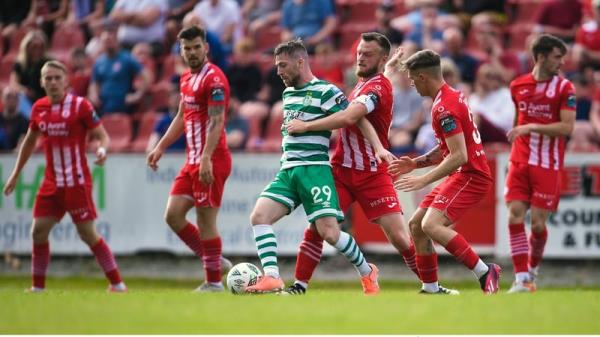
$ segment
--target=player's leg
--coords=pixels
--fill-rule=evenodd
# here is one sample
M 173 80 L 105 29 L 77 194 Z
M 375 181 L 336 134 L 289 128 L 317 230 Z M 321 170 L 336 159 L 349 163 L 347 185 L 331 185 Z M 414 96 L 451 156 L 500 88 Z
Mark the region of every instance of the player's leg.
M 323 216 L 315 219 L 315 223 L 321 237 L 341 253 L 354 265 L 361 277 L 361 281 L 365 294 L 372 295 L 379 293 L 378 276 L 378 270 L 376 266 L 367 262 L 361 250 L 353 237 L 349 234 L 340 230 L 337 217 L 332 216 Z
M 253 228 L 254 237 L 257 248 L 257 253 L 262 265 L 264 274 L 255 285 L 248 287 L 245 291 L 253 293 L 261 293 L 278 292 L 283 290 L 284 284 L 279 274 L 279 269 L 277 261 L 277 240 L 273 228 L 273 224 L 295 208 L 295 202 L 281 194 L 269 192 L 274 190 L 268 188 L 260 195 L 265 195 L 266 191 L 271 197 L 260 196 L 257 201 L 254 209 L 250 217 Z M 271 198 L 276 198 L 283 201 L 277 201 Z
M 311 223 L 305 230 L 303 239 L 298 250 L 295 272 L 295 280 L 294 284 L 288 287 L 287 292 L 291 294 L 304 294 L 308 287 L 309 282 L 321 258 L 323 246 L 323 241 L 314 223 Z M 332 170 L 333 172 L 335 188 L 338 195 L 340 209 L 346 211 L 354 200 L 352 193 L 346 186 L 346 183 L 352 178 L 348 175 L 351 171 L 335 165 Z
M 482 289 L 485 293 L 495 293 L 498 291 L 499 267 L 494 264 L 485 264 L 474 251 L 462 235 L 450 228 L 453 222 L 443 213 L 438 209 L 429 207 L 423 219 L 422 226 L 424 233 L 434 241 L 442 246 L 460 262 L 473 272 L 480 281 Z
M 416 264 L 416 254 L 414 245 L 407 230 L 407 226 L 405 224 L 404 219 L 401 213 L 393 213 L 384 215 L 374 220 L 374 222 L 381 226 L 382 229 L 388 240 L 402 256 L 407 267 L 419 277 L 419 273 Z
M 416 264 L 420 280 L 422 281 L 422 293 L 439 293 L 439 288 L 437 270 L 438 270 L 437 255 L 433 247 L 433 244 L 431 240 L 423 231 L 422 222 L 426 212 L 426 209 L 418 208 L 409 220 L 409 229 L 415 246 L 416 258 Z
M 527 236 L 524 223 L 529 204 L 522 201 L 514 200 L 507 203 L 509 214 L 508 223 L 509 221 L 509 238 L 513 267 L 515 275 L 515 280 L 508 293 L 521 292 L 529 292 L 533 290 L 531 279 L 527 265 L 527 261 L 529 253 L 529 245 L 527 240 Z
M 34 217 L 31 230 L 32 244 L 32 260 L 31 264 L 32 278 L 32 286 L 29 290 L 33 292 L 43 291 L 45 288 L 46 275 L 50 260 L 50 248 L 48 238 L 51 230 L 59 220 L 59 218 L 49 216 L 51 217 Z
M 514 162 L 510 162 L 508 168 L 505 192 L 505 199 L 508 210 L 508 220 L 509 238 L 513 267 L 515 275 L 515 280 L 509 292 L 518 292 L 529 291 L 530 278 L 527 265 L 527 260 L 529 253 L 529 248 L 525 226 L 525 217 L 530 205 L 531 191 L 529 170 L 528 165 Z
M 88 246 L 94 255 L 98 263 L 103 270 L 106 277 L 110 282 L 109 291 L 114 292 L 124 292 L 128 290 L 122 280 L 117 263 L 110 248 L 97 231 L 95 226 L 95 222 L 91 220 L 80 222 L 74 219 L 79 236 Z
M 529 268 L 529 272 L 531 276 L 531 281 L 534 282 L 539 270 L 539 265 L 542 259 L 548 235 L 546 223 L 549 216 L 552 211 L 532 206 L 531 209 L 531 225 L 532 223 L 531 233 L 529 240 L 530 249 L 528 262 Z
M 221 272 L 222 264 L 222 242 L 217 227 L 217 217 L 219 208 L 215 207 L 196 207 L 197 222 L 200 230 L 202 257 L 205 274 L 205 283 L 197 289 L 200 292 L 217 292 L 225 290 L 221 281 L 222 274 Z

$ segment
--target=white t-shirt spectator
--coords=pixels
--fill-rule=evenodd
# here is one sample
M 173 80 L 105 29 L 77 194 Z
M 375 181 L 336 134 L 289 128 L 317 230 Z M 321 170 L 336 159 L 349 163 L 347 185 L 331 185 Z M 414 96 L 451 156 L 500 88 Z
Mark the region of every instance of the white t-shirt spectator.
M 512 101 L 510 90 L 506 86 L 495 91 L 490 92 L 486 96 L 481 97 L 475 93 L 471 95 L 468 101 L 470 107 L 473 113 L 477 113 L 496 126 L 507 132 L 513 127 L 515 112 L 515 107 Z
M 238 3 L 234 0 L 219 0 L 217 4 L 213 7 L 210 0 L 202 0 L 194 7 L 193 11 L 202 21 L 208 30 L 214 32 L 222 39 L 224 33 L 227 26 L 234 24 L 236 28 L 233 33 L 233 44 L 242 37 L 241 14 Z
M 162 42 L 165 35 L 165 19 L 168 12 L 168 4 L 167 0 L 117 0 L 112 10 L 119 9 L 129 12 L 141 11 L 152 7 L 158 7 L 161 13 L 157 20 L 147 27 L 141 27 L 124 24 L 120 25 L 117 36 L 120 43 L 134 44 L 140 42 L 145 42 L 149 43 L 156 42 Z

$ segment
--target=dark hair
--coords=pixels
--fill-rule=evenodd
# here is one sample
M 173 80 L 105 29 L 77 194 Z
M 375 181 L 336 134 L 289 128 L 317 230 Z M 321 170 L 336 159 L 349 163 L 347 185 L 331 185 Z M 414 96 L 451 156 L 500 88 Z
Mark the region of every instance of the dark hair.
M 441 68 L 441 62 L 440 55 L 433 51 L 428 49 L 426 49 L 415 53 L 403 62 L 403 69 L 412 71 L 417 70 L 425 68 L 430 68 L 434 67 Z
M 274 53 L 275 56 L 279 55 L 284 54 L 291 56 L 308 56 L 307 51 L 301 39 L 298 38 L 296 39 L 281 43 L 275 48 Z
M 362 33 L 361 35 L 361 39 L 366 42 L 369 42 L 374 41 L 382 48 L 383 52 L 385 55 L 389 55 L 391 48 L 391 44 L 388 38 L 384 35 L 380 33 L 376 32 L 368 32 L 366 33 Z
M 546 56 L 552 52 L 556 47 L 561 51 L 562 55 L 566 54 L 567 48 L 565 44 L 561 39 L 549 34 L 542 34 L 533 41 L 531 50 L 533 55 L 534 61 L 537 61 L 538 56 L 541 54 Z
M 198 37 L 202 37 L 201 38 L 205 43 L 206 41 L 206 31 L 202 28 L 198 26 L 190 26 L 192 27 L 182 29 L 178 34 L 177 37 L 180 39 L 188 40 L 192 40 Z

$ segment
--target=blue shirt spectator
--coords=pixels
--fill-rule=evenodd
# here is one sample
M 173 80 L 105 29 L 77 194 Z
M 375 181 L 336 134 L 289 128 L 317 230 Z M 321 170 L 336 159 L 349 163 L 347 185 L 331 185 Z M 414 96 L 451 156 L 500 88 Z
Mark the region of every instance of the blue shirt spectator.
M 102 113 L 121 112 L 127 112 L 126 95 L 133 90 L 133 80 L 142 70 L 142 65 L 131 56 L 129 52 L 122 50 L 112 57 L 107 54 L 101 55 L 93 66 L 92 81 L 99 84 L 100 89 L 99 94 L 101 105 L 99 108 Z
M 158 135 L 158 140 L 165 134 L 171 123 L 174 117 L 169 113 L 165 113 L 157 122 L 154 129 L 154 133 Z M 185 137 L 183 133 L 176 141 L 167 148 L 167 152 L 180 152 L 184 150 L 186 145 Z
M 297 37 L 301 38 L 309 45 L 314 46 L 325 39 L 329 38 L 337 23 L 335 15 L 335 10 L 331 1 L 315 0 L 285 0 L 282 7 L 282 25 L 285 31 L 292 34 L 289 38 Z M 284 36 L 284 40 L 289 39 Z

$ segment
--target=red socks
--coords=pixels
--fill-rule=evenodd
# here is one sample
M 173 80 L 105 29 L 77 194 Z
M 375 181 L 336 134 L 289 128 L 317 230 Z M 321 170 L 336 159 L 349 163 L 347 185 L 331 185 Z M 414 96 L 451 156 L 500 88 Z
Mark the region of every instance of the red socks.
M 510 245 L 511 251 L 511 256 L 513 263 L 515 273 L 528 272 L 527 260 L 529 252 L 529 245 L 527 241 L 527 236 L 525 231 L 525 227 L 523 223 L 516 224 L 509 224 Z
M 206 282 L 215 283 L 221 282 L 221 262 L 222 246 L 222 242 L 220 236 L 215 238 L 201 241 L 202 249 L 202 259 L 203 261 L 206 279 Z
M 196 256 L 202 258 L 203 254 L 202 247 L 202 243 L 200 238 L 200 234 L 198 228 L 194 225 L 188 222 L 187 225 L 177 233 L 177 234 L 182 241 L 194 252 Z
M 529 258 L 529 266 L 533 268 L 537 267 L 541 261 L 544 251 L 545 245 L 547 240 L 548 234 L 546 227 L 544 227 L 543 231 L 537 233 L 532 230 L 529 242 L 531 248 Z
M 438 281 L 437 273 L 438 267 L 437 255 L 438 254 L 434 253 L 430 255 L 416 255 L 416 264 L 420 278 L 423 283 L 433 283 Z
M 46 274 L 50 260 L 50 256 L 49 241 L 41 244 L 33 244 L 32 259 L 31 267 L 32 273 L 32 279 L 33 287 L 40 288 L 45 288 L 45 284 Z
M 310 228 L 307 228 L 304 233 L 304 237 L 298 251 L 295 273 L 296 280 L 308 283 L 321 258 L 323 246 L 323 240 L 317 231 Z
M 122 280 L 116 262 L 112 253 L 109 247 L 102 238 L 92 247 L 91 246 L 91 250 L 95 256 L 97 261 L 105 273 L 111 284 L 114 285 L 122 282 Z
M 409 248 L 401 252 L 401 254 L 403 257 L 405 263 L 409 269 L 411 269 L 419 278 L 419 272 L 417 268 L 416 258 L 416 254 L 414 245 L 411 241 L 411 244 Z
M 472 270 L 475 266 L 479 260 L 479 256 L 473 251 L 471 247 L 467 242 L 462 235 L 458 234 L 448 242 L 445 248 L 450 253 L 460 262 L 464 264 L 468 269 Z

